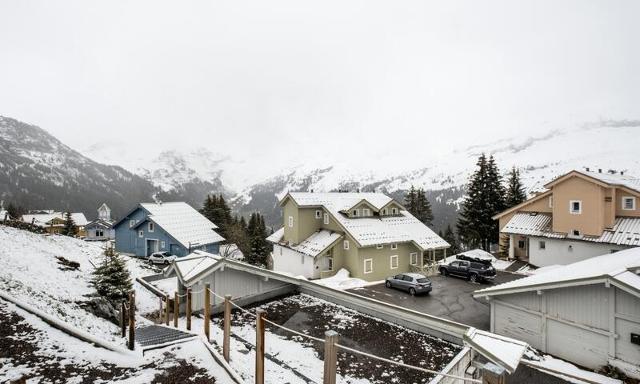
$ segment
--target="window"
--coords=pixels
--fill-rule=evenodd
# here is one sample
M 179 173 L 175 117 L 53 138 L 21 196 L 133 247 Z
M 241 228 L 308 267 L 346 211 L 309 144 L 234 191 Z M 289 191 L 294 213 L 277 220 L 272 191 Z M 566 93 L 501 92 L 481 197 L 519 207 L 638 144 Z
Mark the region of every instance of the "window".
M 329 217 L 328 213 L 324 213 L 324 224 L 327 225 L 329 224 Z
M 148 225 L 148 231 L 150 232 L 154 232 L 154 224 L 153 222 L 149 222 Z
M 332 257 L 328 257 L 327 259 L 328 263 L 328 271 L 333 271 L 333 259 Z
M 525 241 L 523 240 L 519 240 L 518 243 L 518 248 L 520 249 L 524 249 L 525 247 Z
M 545 250 L 546 248 L 546 242 L 544 241 L 539 241 L 539 249 L 541 250 Z
M 96 229 L 95 234 L 96 237 L 103 237 L 104 235 L 104 233 L 102 229 Z
M 370 209 L 366 208 L 363 208 L 362 211 L 362 216 L 367 217 L 371 215 L 370 213 Z
M 343 248 L 346 250 L 350 249 L 349 248 L 349 242 L 348 240 L 344 240 L 343 243 Z
M 394 250 L 398 249 L 397 248 L 397 244 L 396 243 L 392 243 L 391 245 L 391 249 Z
M 635 197 L 626 196 L 622 198 L 622 209 L 625 210 L 635 210 L 636 208 L 636 201 Z
M 417 253 L 413 252 L 414 253 L 410 253 L 410 265 L 417 265 L 418 261 L 417 260 Z
M 553 208 L 553 196 L 550 196 L 549 199 L 548 203 L 549 207 L 549 208 Z
M 135 227 L 136 221 L 137 220 L 130 220 L 129 222 L 129 226 L 131 229 L 134 225 Z
M 580 236 L 581 234 L 582 233 L 578 230 L 573 230 L 572 232 L 573 236 Z
M 384 247 L 384 245 L 382 244 L 377 244 L 376 247 L 376 249 L 383 249 Z
M 382 214 L 383 215 L 387 215 L 387 209 L 386 208 L 382 209 L 381 215 Z
M 398 209 L 394 207 L 394 208 L 391 209 L 392 216 L 393 215 L 397 215 L 398 213 Z
M 581 201 L 577 200 L 571 200 L 569 209 L 571 214 L 581 214 L 581 208 L 582 206 Z
M 397 255 L 394 255 L 390 256 L 390 268 L 393 269 L 397 269 L 398 267 L 398 257 Z
M 288 219 L 288 225 L 291 229 L 292 228 L 294 223 L 294 219 L 293 216 L 289 216 Z
M 166 245 L 165 241 L 161 241 L 161 247 L 163 250 L 166 246 Z
M 411 276 L 407 275 L 403 275 L 403 280 L 405 281 L 412 282 L 413 280 L 413 278 Z
M 317 219 L 321 219 L 322 217 L 322 211 L 320 210 L 316 210 L 315 213 L 315 218 Z
M 138 233 L 138 235 L 140 238 L 144 237 L 144 231 L 142 230 L 141 229 Z
M 364 273 L 367 274 L 372 273 L 373 271 L 372 259 L 365 259 L 364 262 Z
M 305 262 L 305 256 L 303 253 L 301 256 L 301 264 L 304 264 Z

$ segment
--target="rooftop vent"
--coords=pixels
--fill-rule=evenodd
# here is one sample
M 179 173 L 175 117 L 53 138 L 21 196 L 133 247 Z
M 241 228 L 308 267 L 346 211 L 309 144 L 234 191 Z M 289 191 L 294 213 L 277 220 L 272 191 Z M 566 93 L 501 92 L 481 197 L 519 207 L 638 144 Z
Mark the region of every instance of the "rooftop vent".
M 585 167 L 585 170 L 588 172 L 590 172 L 590 168 L 589 167 Z
M 598 173 L 602 173 L 602 169 L 600 167 L 598 170 Z
M 620 171 L 620 174 L 621 176 L 624 175 L 624 171 Z

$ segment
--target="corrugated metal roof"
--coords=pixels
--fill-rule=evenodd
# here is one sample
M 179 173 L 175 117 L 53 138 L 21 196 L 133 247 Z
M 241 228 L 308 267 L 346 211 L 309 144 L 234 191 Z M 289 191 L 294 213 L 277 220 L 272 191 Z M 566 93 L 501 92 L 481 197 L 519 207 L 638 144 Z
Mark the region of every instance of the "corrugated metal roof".
M 611 185 L 619 185 L 633 190 L 640 191 L 640 179 L 630 175 L 622 175 L 619 173 L 612 174 L 608 172 L 580 171 L 578 171 L 586 175 L 594 178 Z
M 550 238 L 564 239 L 568 237 L 566 233 L 552 232 L 552 218 L 550 214 L 536 213 L 521 213 L 515 214 L 502 230 L 503 233 L 530 236 L 538 236 Z M 615 224 L 611 230 L 604 230 L 600 236 L 585 236 L 574 239 L 599 243 L 607 243 L 619 245 L 634 246 L 640 246 L 640 218 L 624 217 L 620 217 L 615 220 Z
M 540 272 L 534 275 L 477 291 L 473 294 L 480 296 L 487 294 L 506 294 L 515 290 L 529 289 L 534 290 L 549 285 L 567 284 L 584 280 L 586 285 L 591 280 L 601 278 L 608 278 L 631 287 L 640 292 L 640 278 L 631 271 L 640 268 L 640 248 L 632 248 L 625 250 L 591 258 L 578 262 Z

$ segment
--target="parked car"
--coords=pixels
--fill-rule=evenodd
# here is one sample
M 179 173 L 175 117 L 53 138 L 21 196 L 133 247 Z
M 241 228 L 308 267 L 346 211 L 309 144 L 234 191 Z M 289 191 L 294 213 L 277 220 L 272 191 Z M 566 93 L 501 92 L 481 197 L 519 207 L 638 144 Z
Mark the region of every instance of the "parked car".
M 178 256 L 172 255 L 166 251 L 162 251 L 164 252 L 157 252 L 150 255 L 148 259 L 150 263 L 157 264 L 169 264 L 174 261 L 177 257 Z
M 424 293 L 428 294 L 432 289 L 432 284 L 430 280 L 423 275 L 415 273 L 405 273 L 386 278 L 385 284 L 387 288 L 394 288 L 404 290 L 413 295 Z
M 445 276 L 452 275 L 466 278 L 473 282 L 485 281 L 494 279 L 496 275 L 496 270 L 490 263 L 482 262 L 477 262 L 465 260 L 456 260 L 439 267 L 439 273 Z

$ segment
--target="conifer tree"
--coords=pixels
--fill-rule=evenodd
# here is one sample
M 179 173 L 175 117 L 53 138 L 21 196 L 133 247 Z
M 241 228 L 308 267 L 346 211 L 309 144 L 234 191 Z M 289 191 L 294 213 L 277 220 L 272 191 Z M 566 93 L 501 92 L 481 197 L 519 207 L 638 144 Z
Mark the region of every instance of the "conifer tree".
M 444 232 L 443 236 L 441 236 L 444 240 L 448 242 L 451 246 L 448 251 L 449 254 L 454 255 L 460 253 L 460 248 L 457 237 L 456 236 L 450 224 L 448 224 Z
M 487 160 L 486 155 L 482 154 L 477 161 L 476 168 L 467 186 L 467 194 L 462 204 L 457 225 L 459 239 L 468 247 L 479 247 L 489 252 L 490 244 L 498 242 L 498 223 L 491 218 L 504 209 L 504 190 L 501 177 L 493 156 Z
M 520 177 L 520 172 L 516 167 L 512 167 L 508 177 L 505 198 L 505 208 L 509 208 L 519 204 L 526 200 L 526 194 L 522 183 Z
M 431 205 L 426 196 L 424 189 L 420 188 L 416 194 L 416 218 L 428 226 L 432 226 L 433 216 Z
M 404 201 L 404 206 L 412 215 L 416 216 L 417 210 L 417 193 L 415 187 L 412 185 L 409 191 L 405 194 Z
M 74 237 L 78 234 L 78 229 L 74 221 L 70 212 L 66 212 L 65 217 L 64 226 L 61 232 L 62 236 L 63 235 Z
M 106 247 L 104 254 L 105 260 L 103 264 L 96 268 L 93 274 L 92 284 L 95 288 L 99 295 L 107 299 L 112 305 L 116 306 L 127 298 L 128 293 L 132 288 L 131 278 L 125 262 L 120 255 L 116 253 L 112 247 Z

